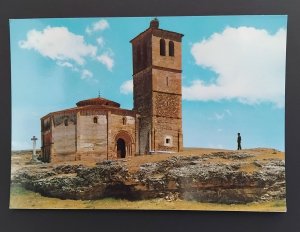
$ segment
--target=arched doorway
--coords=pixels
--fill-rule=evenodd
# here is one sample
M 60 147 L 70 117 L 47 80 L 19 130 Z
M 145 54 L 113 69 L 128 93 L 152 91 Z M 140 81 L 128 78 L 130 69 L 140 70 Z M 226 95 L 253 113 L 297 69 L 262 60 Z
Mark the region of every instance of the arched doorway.
M 115 146 L 116 158 L 126 158 L 132 156 L 132 153 L 134 150 L 133 144 L 134 142 L 132 137 L 127 131 L 121 130 L 114 136 Z
M 124 140 L 125 139 L 119 138 L 117 141 L 117 157 L 120 158 L 125 158 L 126 156 L 126 144 Z

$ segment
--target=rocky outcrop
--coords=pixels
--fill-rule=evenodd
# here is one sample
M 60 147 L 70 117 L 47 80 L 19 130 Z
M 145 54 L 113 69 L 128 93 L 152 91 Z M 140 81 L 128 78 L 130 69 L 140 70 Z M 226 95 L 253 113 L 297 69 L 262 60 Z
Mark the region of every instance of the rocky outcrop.
M 95 167 L 88 167 L 81 165 L 61 165 L 54 168 L 46 168 L 42 165 L 38 166 L 34 169 L 26 168 L 19 170 L 13 179 L 13 183 L 17 183 L 22 185 L 26 188 L 40 193 L 45 196 L 61 198 L 62 199 L 98 199 L 108 197 L 122 198 L 133 200 L 156 198 L 166 198 L 167 200 L 182 199 L 199 201 L 203 202 L 234 203 L 244 203 L 256 201 L 262 201 L 285 198 L 285 165 L 284 161 L 279 159 L 257 160 L 253 159 L 254 156 L 250 154 L 221 153 L 217 153 L 200 156 L 175 156 L 159 162 L 142 164 L 137 172 L 129 172 L 126 160 L 105 161 L 97 164 Z M 246 164 L 255 166 L 254 170 L 250 172 L 243 171 L 242 167 Z M 217 159 L 227 160 L 230 162 L 217 162 Z M 244 160 L 251 158 L 253 160 Z

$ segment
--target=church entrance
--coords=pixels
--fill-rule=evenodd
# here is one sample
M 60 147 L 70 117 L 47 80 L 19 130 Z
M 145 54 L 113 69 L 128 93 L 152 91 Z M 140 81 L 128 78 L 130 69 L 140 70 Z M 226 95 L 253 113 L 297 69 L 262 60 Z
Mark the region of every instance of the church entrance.
M 134 151 L 133 146 L 133 140 L 130 134 L 127 132 L 123 130 L 122 130 L 118 132 L 114 138 L 115 144 L 115 150 L 116 158 L 126 158 L 132 156 L 132 151 Z
M 117 157 L 120 158 L 125 158 L 126 156 L 126 146 L 125 141 L 121 138 L 120 137 L 117 141 Z

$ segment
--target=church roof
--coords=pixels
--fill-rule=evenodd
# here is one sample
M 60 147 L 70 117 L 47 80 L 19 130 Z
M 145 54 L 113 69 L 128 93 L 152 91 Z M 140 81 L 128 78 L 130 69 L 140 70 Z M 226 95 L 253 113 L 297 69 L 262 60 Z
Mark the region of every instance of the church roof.
M 75 107 L 58 111 L 49 113 L 40 119 L 44 119 L 52 115 L 57 115 L 73 113 L 80 112 L 89 111 L 89 112 L 93 111 L 97 112 L 98 110 L 105 111 L 109 111 L 115 114 L 119 114 L 132 115 L 133 117 L 137 113 L 133 110 L 124 109 L 120 108 L 120 104 L 119 103 L 103 98 L 99 97 L 97 98 L 93 98 L 80 101 L 76 103 L 77 107 Z
M 108 106 L 115 107 L 119 108 L 120 106 L 120 104 L 119 103 L 103 98 L 99 97 L 97 98 L 93 98 L 80 101 L 75 104 L 79 107 L 84 106 L 96 105 L 97 106 Z

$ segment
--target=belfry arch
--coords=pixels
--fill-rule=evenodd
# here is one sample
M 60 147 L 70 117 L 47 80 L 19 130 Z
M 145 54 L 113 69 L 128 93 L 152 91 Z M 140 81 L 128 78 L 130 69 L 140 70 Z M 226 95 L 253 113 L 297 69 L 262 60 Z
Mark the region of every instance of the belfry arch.
M 132 156 L 133 148 L 133 140 L 129 133 L 125 131 L 119 131 L 116 135 L 114 140 L 115 142 L 115 150 L 116 156 L 118 159 L 121 158 L 127 158 L 128 156 Z

